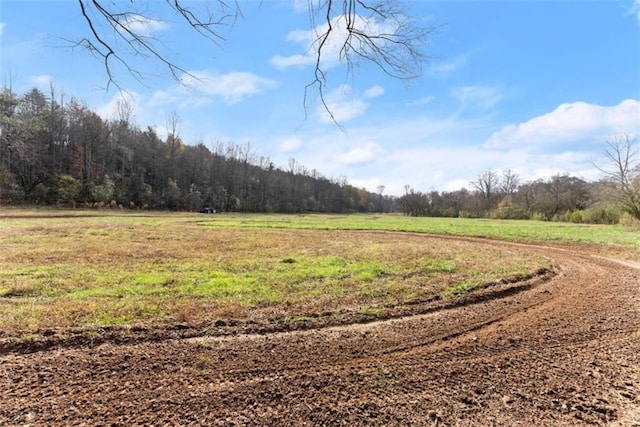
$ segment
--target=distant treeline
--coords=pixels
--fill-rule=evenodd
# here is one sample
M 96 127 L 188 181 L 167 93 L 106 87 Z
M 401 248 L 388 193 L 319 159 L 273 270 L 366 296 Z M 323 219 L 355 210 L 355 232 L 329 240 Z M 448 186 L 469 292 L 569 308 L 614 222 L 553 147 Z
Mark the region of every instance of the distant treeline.
M 509 170 L 501 174 L 495 171 L 488 171 L 478 176 L 471 184 L 473 191 L 464 189 L 448 192 L 431 191 L 425 193 L 406 186 L 406 194 L 396 200 L 397 208 L 406 215 L 417 216 L 452 217 L 468 217 L 506 219 L 531 219 L 549 221 L 561 221 L 579 223 L 612 224 L 618 223 L 625 216 L 610 182 L 605 180 L 597 182 L 588 182 L 580 178 L 567 175 L 557 175 L 549 178 L 521 183 L 517 174 Z
M 545 179 L 521 183 L 518 175 L 508 170 L 502 173 L 487 171 L 470 183 L 472 190 L 421 192 L 406 186 L 402 197 L 384 196 L 384 185 L 375 193 L 350 185 L 345 178 L 336 179 L 324 177 L 318 170 L 309 170 L 292 158 L 286 166 L 278 166 L 267 158 L 256 154 L 249 143 L 184 144 L 179 135 L 179 119 L 174 113 L 167 118 L 169 134 L 163 141 L 152 128 L 141 129 L 133 123 L 131 106 L 124 102 L 118 103 L 111 119 L 105 120 L 76 98 L 66 100 L 52 88 L 47 95 L 35 88 L 20 96 L 6 86 L 0 93 L 0 203 L 50 205 L 73 207 L 180 210 L 195 211 L 208 207 L 221 211 L 298 213 L 303 212 L 397 212 L 413 216 L 470 217 L 552 220 L 591 223 L 618 223 L 624 211 L 640 214 L 640 166 L 629 167 L 633 174 L 611 174 L 610 179 L 592 183 L 573 176 L 559 175 Z M 636 142 L 627 138 L 612 146 L 615 153 L 636 153 L 620 149 L 636 149 Z
M 391 212 L 394 208 L 394 198 L 374 193 L 349 185 L 345 178 L 331 180 L 315 170 L 309 170 L 292 158 L 284 168 L 255 153 L 250 144 L 218 143 L 208 147 L 201 143 L 194 145 L 184 144 L 178 135 L 179 121 L 174 114 L 167 119 L 172 131 L 165 140 L 161 140 L 152 128 L 142 130 L 132 123 L 132 108 L 126 103 L 118 103 L 112 119 L 105 120 L 74 97 L 67 101 L 53 89 L 46 95 L 36 88 L 20 96 L 5 87 L 0 94 L 0 203 L 54 205 L 68 207 L 101 207 L 161 209 L 196 211 L 206 206 L 222 211 L 269 212 Z

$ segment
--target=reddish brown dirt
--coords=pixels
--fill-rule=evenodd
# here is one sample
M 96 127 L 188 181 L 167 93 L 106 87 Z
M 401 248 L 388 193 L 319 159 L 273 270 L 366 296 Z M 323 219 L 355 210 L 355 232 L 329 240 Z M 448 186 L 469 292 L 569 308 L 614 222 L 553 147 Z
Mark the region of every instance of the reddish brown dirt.
M 497 297 L 432 311 L 425 314 L 365 324 L 348 325 L 301 331 L 172 338 L 125 343 L 111 339 L 98 345 L 42 346 L 30 350 L 13 346 L 0 347 L 0 425 L 50 426 L 55 425 L 125 426 L 132 425 L 297 425 L 580 426 L 587 425 L 640 426 L 640 269 L 637 265 L 597 257 L 575 250 L 532 246 L 528 248 L 551 257 L 561 270 L 555 278 L 518 289 L 517 294 L 497 293 Z M 474 244 L 503 245 L 507 243 L 478 241 Z

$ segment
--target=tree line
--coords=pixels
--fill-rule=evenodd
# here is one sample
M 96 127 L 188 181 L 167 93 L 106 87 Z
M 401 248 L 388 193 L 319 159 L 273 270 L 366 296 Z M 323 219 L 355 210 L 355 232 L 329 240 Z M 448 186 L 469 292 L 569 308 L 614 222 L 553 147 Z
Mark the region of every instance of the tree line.
M 388 212 L 393 210 L 394 198 L 351 186 L 345 178 L 336 179 L 324 177 L 318 170 L 310 170 L 292 158 L 286 166 L 276 166 L 269 158 L 256 154 L 250 143 L 242 144 L 217 142 L 208 147 L 201 143 L 190 145 L 184 143 L 179 136 L 179 120 L 174 113 L 168 118 L 169 134 L 163 141 L 152 128 L 141 129 L 132 122 L 132 109 L 126 102 L 118 103 L 112 118 L 105 120 L 75 97 L 67 100 L 52 87 L 47 95 L 35 87 L 21 96 L 6 87 L 0 92 L 0 203 L 52 205 L 68 207 L 105 207 L 186 210 L 194 211 L 209 206 L 220 211 L 265 212 Z
M 428 192 L 417 191 L 409 186 L 405 186 L 405 194 L 396 200 L 397 207 L 403 214 L 413 216 L 493 218 L 500 219 L 531 219 L 549 221 L 562 221 L 578 223 L 613 224 L 623 221 L 636 224 L 640 217 L 640 164 L 637 160 L 638 148 L 637 140 L 624 136 L 607 141 L 605 145 L 605 165 L 596 165 L 603 173 L 603 178 L 595 182 L 590 182 L 575 176 L 559 174 L 545 179 L 539 179 L 521 183 L 519 175 L 510 170 L 501 172 L 490 170 L 478 175 L 470 184 L 471 190 L 464 189 L 447 192 L 432 191 Z
M 196 211 L 206 206 L 222 211 L 295 213 L 308 212 L 397 212 L 412 216 L 463 217 L 552 220 L 591 223 L 616 223 L 626 216 L 640 220 L 640 169 L 638 140 L 625 135 L 611 139 L 604 144 L 604 163 L 598 166 L 603 173 L 602 180 L 591 182 L 571 175 L 561 175 L 525 182 L 513 171 L 485 171 L 470 182 L 469 189 L 421 192 L 405 185 L 405 194 L 399 197 L 384 195 L 384 185 L 375 193 L 350 185 L 346 178 L 327 178 L 316 170 L 310 170 L 291 157 L 286 166 L 277 166 L 269 158 L 256 154 L 250 143 L 242 144 L 217 142 L 209 146 L 185 144 L 179 136 L 179 119 L 174 112 L 168 118 L 168 136 L 163 141 L 150 126 L 143 130 L 133 123 L 132 107 L 125 102 L 118 103 L 111 119 L 104 119 L 80 100 L 72 97 L 68 101 L 51 86 L 47 95 L 35 87 L 20 96 L 5 86 L 0 93 L 0 203 L 50 205 L 66 207 L 99 207 Z

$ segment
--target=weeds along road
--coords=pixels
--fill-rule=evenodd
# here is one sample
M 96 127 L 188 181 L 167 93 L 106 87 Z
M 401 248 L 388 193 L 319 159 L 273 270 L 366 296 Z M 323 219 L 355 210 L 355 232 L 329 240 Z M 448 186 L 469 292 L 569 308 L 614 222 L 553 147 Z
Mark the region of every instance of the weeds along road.
M 171 340 L 124 345 L 105 343 L 95 347 L 55 348 L 28 354 L 5 352 L 0 358 L 0 425 L 226 425 L 317 425 L 578 426 L 585 425 L 640 426 L 640 271 L 637 266 L 558 248 L 528 247 L 547 255 L 560 267 L 557 277 L 512 295 L 422 315 L 362 325 L 350 325 L 307 331 Z M 471 244 L 510 245 L 502 242 L 467 239 Z

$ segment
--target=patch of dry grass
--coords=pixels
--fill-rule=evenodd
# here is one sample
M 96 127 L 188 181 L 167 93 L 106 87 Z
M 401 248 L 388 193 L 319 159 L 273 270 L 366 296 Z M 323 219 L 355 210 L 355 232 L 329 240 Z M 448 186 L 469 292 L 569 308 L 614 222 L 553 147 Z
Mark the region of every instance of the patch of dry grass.
M 471 289 L 476 285 L 530 272 L 550 265 L 548 260 L 519 251 L 417 235 L 358 231 L 209 227 L 200 223 L 201 216 L 185 214 L 148 214 L 144 216 L 115 214 L 109 215 L 2 218 L 0 232 L 0 322 L 5 329 L 173 322 L 205 323 L 223 319 L 250 319 L 260 316 L 282 319 L 300 318 L 333 311 L 375 311 L 379 307 L 408 304 L 450 294 L 453 289 Z

